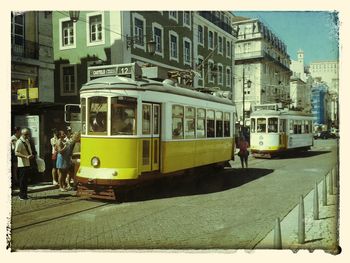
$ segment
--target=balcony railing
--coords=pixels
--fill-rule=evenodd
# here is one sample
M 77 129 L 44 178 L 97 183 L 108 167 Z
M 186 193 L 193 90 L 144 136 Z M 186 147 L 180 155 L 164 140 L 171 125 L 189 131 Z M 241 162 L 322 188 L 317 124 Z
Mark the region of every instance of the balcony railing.
M 234 33 L 230 24 L 226 23 L 209 11 L 199 11 L 198 14 L 207 20 L 214 24 L 228 33 L 231 34 L 235 35 L 236 33 L 235 31 Z
M 15 44 L 14 41 L 12 42 L 11 47 L 11 52 L 12 56 L 17 56 L 25 58 L 38 59 L 39 57 L 39 44 L 36 42 L 26 40 L 21 44 Z

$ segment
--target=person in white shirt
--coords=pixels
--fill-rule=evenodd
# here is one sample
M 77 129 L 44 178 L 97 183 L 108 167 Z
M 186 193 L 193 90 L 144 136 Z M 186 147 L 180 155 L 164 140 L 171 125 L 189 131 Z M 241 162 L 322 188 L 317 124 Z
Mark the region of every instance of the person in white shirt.
M 15 148 L 15 155 L 17 156 L 18 166 L 18 174 L 20 191 L 19 196 L 20 200 L 24 200 L 28 199 L 27 191 L 28 185 L 28 177 L 30 173 L 30 160 L 34 158 L 28 138 L 30 134 L 29 129 L 25 128 L 21 130 L 21 137 L 17 140 Z
M 14 133 L 11 137 L 11 161 L 12 181 L 11 179 L 12 183 L 13 186 L 18 185 L 17 166 L 17 158 L 15 155 L 15 148 L 17 140 L 20 138 L 21 134 L 21 128 L 19 127 L 15 127 L 14 129 Z

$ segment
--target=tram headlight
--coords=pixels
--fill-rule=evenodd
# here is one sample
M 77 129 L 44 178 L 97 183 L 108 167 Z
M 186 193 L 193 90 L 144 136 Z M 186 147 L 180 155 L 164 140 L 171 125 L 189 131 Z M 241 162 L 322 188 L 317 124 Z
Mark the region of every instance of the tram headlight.
M 96 168 L 100 166 L 100 159 L 98 157 L 94 156 L 91 160 L 91 165 Z

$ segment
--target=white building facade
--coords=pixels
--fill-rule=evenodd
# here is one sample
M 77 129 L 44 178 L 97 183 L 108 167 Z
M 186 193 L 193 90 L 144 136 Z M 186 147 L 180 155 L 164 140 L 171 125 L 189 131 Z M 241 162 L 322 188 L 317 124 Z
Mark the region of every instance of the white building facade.
M 311 112 L 311 89 L 312 81 L 310 76 L 305 73 L 304 53 L 301 49 L 297 53 L 297 61 L 292 60 L 290 68 L 293 72 L 290 81 L 290 90 L 291 108 L 303 111 L 309 113 Z
M 290 87 L 289 85 L 291 73 L 290 67 L 290 58 L 287 52 L 287 47 L 270 29 L 257 19 L 250 19 L 241 17 L 237 17 L 233 24 L 234 30 L 238 31 L 237 41 L 235 45 L 235 67 L 234 78 L 235 88 L 234 99 L 237 111 L 237 118 L 242 126 L 249 126 L 249 117 L 254 105 L 273 103 L 279 102 L 283 104 L 288 104 L 290 97 Z

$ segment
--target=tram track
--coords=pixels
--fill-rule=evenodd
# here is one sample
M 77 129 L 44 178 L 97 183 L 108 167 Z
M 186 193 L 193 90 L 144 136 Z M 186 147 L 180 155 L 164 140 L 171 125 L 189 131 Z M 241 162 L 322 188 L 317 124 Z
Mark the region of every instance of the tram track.
M 29 211 L 24 213 L 18 214 L 12 216 L 12 231 L 18 231 L 38 225 L 44 223 L 46 223 L 57 220 L 74 215 L 103 207 L 110 205 L 115 205 L 110 203 L 103 203 L 95 201 L 82 199 L 84 200 L 78 200 L 71 202 L 67 203 L 63 203 L 40 209 L 34 210 Z

